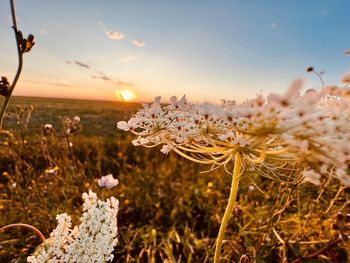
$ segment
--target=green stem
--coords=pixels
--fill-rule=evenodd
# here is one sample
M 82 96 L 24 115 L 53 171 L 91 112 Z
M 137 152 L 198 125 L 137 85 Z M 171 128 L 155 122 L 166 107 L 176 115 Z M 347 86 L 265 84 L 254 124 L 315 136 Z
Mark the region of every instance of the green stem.
M 220 262 L 220 258 L 222 242 L 224 235 L 226 229 L 234 207 L 236 198 L 237 196 L 238 188 L 242 162 L 240 153 L 236 152 L 235 156 L 235 160 L 234 169 L 232 180 L 230 194 L 227 206 L 225 210 L 224 216 L 223 216 L 218 235 L 216 242 L 216 245 L 214 259 L 214 263 L 218 263 Z

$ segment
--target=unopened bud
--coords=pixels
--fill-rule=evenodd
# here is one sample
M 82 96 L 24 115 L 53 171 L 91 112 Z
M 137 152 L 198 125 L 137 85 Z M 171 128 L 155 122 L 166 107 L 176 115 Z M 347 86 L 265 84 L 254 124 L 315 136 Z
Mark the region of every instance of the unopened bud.
M 247 254 L 243 254 L 240 259 L 239 263 L 249 263 L 250 261 L 249 256 Z
M 344 218 L 343 214 L 340 212 L 338 212 L 337 215 L 337 217 L 336 217 L 338 221 L 342 221 Z
M 242 209 L 237 205 L 235 205 L 233 209 L 234 214 L 238 217 L 239 216 L 242 214 Z
M 346 214 L 346 217 L 345 215 L 346 222 L 350 222 L 350 214 Z
M 313 72 L 314 70 L 314 68 L 312 67 L 308 67 L 306 70 L 306 72 Z
M 0 95 L 5 96 L 5 97 L 9 94 L 10 86 L 7 78 L 3 76 L 2 76 L 0 80 Z

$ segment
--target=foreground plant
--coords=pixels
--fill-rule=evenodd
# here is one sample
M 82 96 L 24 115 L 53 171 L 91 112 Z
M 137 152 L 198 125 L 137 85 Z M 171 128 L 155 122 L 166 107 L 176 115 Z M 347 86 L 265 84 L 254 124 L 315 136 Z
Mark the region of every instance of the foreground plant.
M 350 139 L 350 107 L 349 90 L 336 87 L 325 87 L 319 91 L 309 90 L 301 96 L 302 81 L 296 80 L 291 86 L 287 93 L 283 96 L 272 94 L 265 98 L 261 96 L 238 104 L 233 101 L 223 101 L 222 105 L 215 105 L 207 103 L 199 104 L 189 104 L 184 96 L 179 100 L 173 96 L 169 105 L 162 106 L 158 96 L 152 105 L 145 105 L 127 122 L 118 122 L 118 128 L 131 132 L 138 137 L 132 142 L 136 146 L 152 147 L 163 145 L 161 152 L 166 153 L 173 151 L 194 162 L 211 165 L 209 172 L 223 166 L 228 174 L 232 174 L 232 181 L 229 199 L 222 221 L 216 243 L 214 262 L 219 263 L 222 242 L 225 230 L 234 208 L 240 177 L 244 174 L 253 180 L 256 174 L 275 180 L 294 183 L 304 180 L 319 185 L 322 177 L 330 174 L 346 186 L 350 186 L 350 178 L 347 172 L 350 156 L 350 147 L 347 143 Z M 275 235 L 279 237 L 277 231 Z
M 80 225 L 72 228 L 71 217 L 66 214 L 60 214 L 56 217 L 58 224 L 55 230 L 50 234 L 50 238 L 46 239 L 40 231 L 30 225 L 22 224 L 15 224 L 4 227 L 0 230 L 4 230 L 13 227 L 25 227 L 34 231 L 44 241 L 33 254 L 27 258 L 27 262 L 35 263 L 58 262 L 107 262 L 112 260 L 113 256 L 112 252 L 118 241 L 117 236 L 117 215 L 119 207 L 119 202 L 113 197 L 104 201 L 98 200 L 96 194 L 91 191 L 88 194 L 84 192 L 83 197 L 84 202 L 83 207 L 83 213 L 80 219 Z
M 13 24 L 12 29 L 13 27 L 15 35 L 18 57 L 18 64 L 17 71 L 13 80 L 11 84 L 6 77 L 2 75 L 0 82 L 0 95 L 4 97 L 5 99 L 2 105 L 0 112 L 0 130 L 2 129 L 2 125 L 5 112 L 9 103 L 14 89 L 16 85 L 22 70 L 23 64 L 23 55 L 31 50 L 35 43 L 34 40 L 34 36 L 30 33 L 27 38 L 24 38 L 22 32 L 18 30 L 15 11 L 15 7 L 14 0 L 10 0 L 11 13 Z

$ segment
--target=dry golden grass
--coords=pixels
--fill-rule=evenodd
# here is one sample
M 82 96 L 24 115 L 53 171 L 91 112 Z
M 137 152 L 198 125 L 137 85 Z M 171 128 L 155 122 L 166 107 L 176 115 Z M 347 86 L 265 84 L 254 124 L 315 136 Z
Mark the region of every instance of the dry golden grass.
M 32 224 L 48 236 L 56 225 L 55 214 L 66 212 L 76 221 L 80 215 L 81 193 L 92 188 L 102 199 L 113 195 L 120 200 L 119 224 L 119 243 L 115 250 L 115 262 L 212 262 L 216 237 L 229 192 L 231 178 L 221 169 L 208 173 L 199 173 L 207 168 L 194 164 L 173 154 L 166 157 L 156 149 L 146 150 L 132 146 L 130 137 L 116 130 L 116 121 L 128 118 L 137 108 L 137 104 L 34 98 L 13 98 L 10 110 L 11 114 L 5 121 L 4 129 L 11 131 L 11 135 L 2 133 L 0 140 L 0 226 L 18 222 Z M 290 262 L 348 262 L 349 242 L 345 239 L 349 233 L 350 191 L 340 186 L 336 180 L 324 181 L 321 188 L 308 183 L 300 185 L 276 182 L 259 177 L 254 178 L 262 191 L 254 187 L 247 176 L 240 182 L 239 201 L 225 237 L 222 254 L 222 262 L 238 262 L 242 254 L 248 254 L 252 262 L 280 262 L 284 253 Z M 0 234 L 0 262 L 23 262 L 41 241 L 27 230 L 13 229 Z M 63 133 L 65 117 L 73 117 L 79 115 L 83 128 L 70 136 L 73 147 L 69 150 Z M 121 184 L 110 190 L 97 187 L 96 179 L 111 172 Z M 16 112 L 25 110 L 27 105 L 33 105 L 34 109 L 27 128 L 16 123 Z M 51 122 L 56 130 L 53 135 L 43 135 L 42 126 Z M 45 170 L 58 166 L 58 174 L 48 175 Z

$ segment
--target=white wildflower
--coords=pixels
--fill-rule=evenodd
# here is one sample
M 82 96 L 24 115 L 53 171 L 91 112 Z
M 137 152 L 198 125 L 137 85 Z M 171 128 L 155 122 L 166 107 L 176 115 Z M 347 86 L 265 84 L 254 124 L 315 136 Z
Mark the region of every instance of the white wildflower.
M 163 145 L 163 146 L 160 151 L 164 154 L 167 154 L 172 151 L 173 147 L 170 145 Z
M 305 182 L 309 182 L 316 185 L 320 185 L 320 181 L 321 175 L 312 170 L 307 170 L 302 172 L 303 178 L 303 179 Z
M 49 123 L 48 123 L 44 125 L 44 128 L 47 129 L 53 129 L 53 125 Z
M 350 185 L 350 178 L 346 171 L 343 169 L 337 168 L 335 172 L 336 179 L 337 177 L 345 186 L 349 187 Z
M 91 262 L 98 263 L 110 262 L 113 258 L 112 252 L 118 241 L 117 236 L 117 215 L 119 207 L 119 202 L 113 197 L 104 201 L 98 200 L 96 194 L 89 190 L 89 194 L 85 193 L 83 195 L 84 202 L 83 207 L 83 213 L 80 219 L 80 226 L 75 226 L 72 230 L 71 219 L 67 214 L 57 215 L 58 224 L 55 230 L 50 234 L 50 238 L 45 241 L 33 254 L 27 258 L 27 262 L 32 263 L 57 263 L 55 262 L 70 263 L 72 262 L 81 263 Z
M 295 178 L 306 166 L 314 170 L 314 174 L 310 171 L 306 172 L 306 180 L 312 180 L 317 183 L 321 180 L 315 174 L 320 176 L 325 175 L 334 167 L 344 171 L 350 161 L 350 147 L 345 145 L 350 139 L 350 90 L 329 86 L 319 90 L 312 90 L 301 95 L 302 80 L 295 80 L 284 95 L 273 94 L 266 97 L 259 95 L 255 98 L 238 103 L 228 103 L 226 99 L 221 105 L 214 105 L 209 103 L 197 104 L 190 104 L 184 96 L 179 100 L 172 96 L 170 105 L 162 105 L 158 96 L 150 106 L 146 104 L 127 122 L 118 122 L 118 128 L 131 131 L 137 137 L 131 142 L 136 146 L 153 147 L 162 145 L 161 152 L 166 153 L 173 149 L 184 158 L 204 164 L 212 165 L 213 169 L 222 165 L 226 167 L 228 162 L 234 159 L 235 152 L 239 151 L 243 158 L 245 167 L 251 171 L 262 171 L 260 175 L 281 179 L 286 176 L 285 170 L 295 170 Z M 338 174 L 337 179 L 347 185 L 350 178 L 349 174 Z
M 53 125 L 50 123 L 48 123 L 44 125 L 42 129 L 44 134 L 47 135 L 49 135 L 53 133 L 54 131 Z
M 127 131 L 129 130 L 129 126 L 128 126 L 127 122 L 123 121 L 119 121 L 117 124 L 118 129 L 122 130 Z
M 80 121 L 80 117 L 79 116 L 75 116 L 73 119 L 73 120 L 75 123 L 79 123 Z
M 346 84 L 349 83 L 350 83 L 350 72 L 345 73 L 342 77 L 341 80 L 341 81 Z
M 107 174 L 109 175 L 102 176 L 97 182 L 99 187 L 103 187 L 109 189 L 110 189 L 118 185 L 119 183 L 118 179 L 115 179 L 112 174 Z

